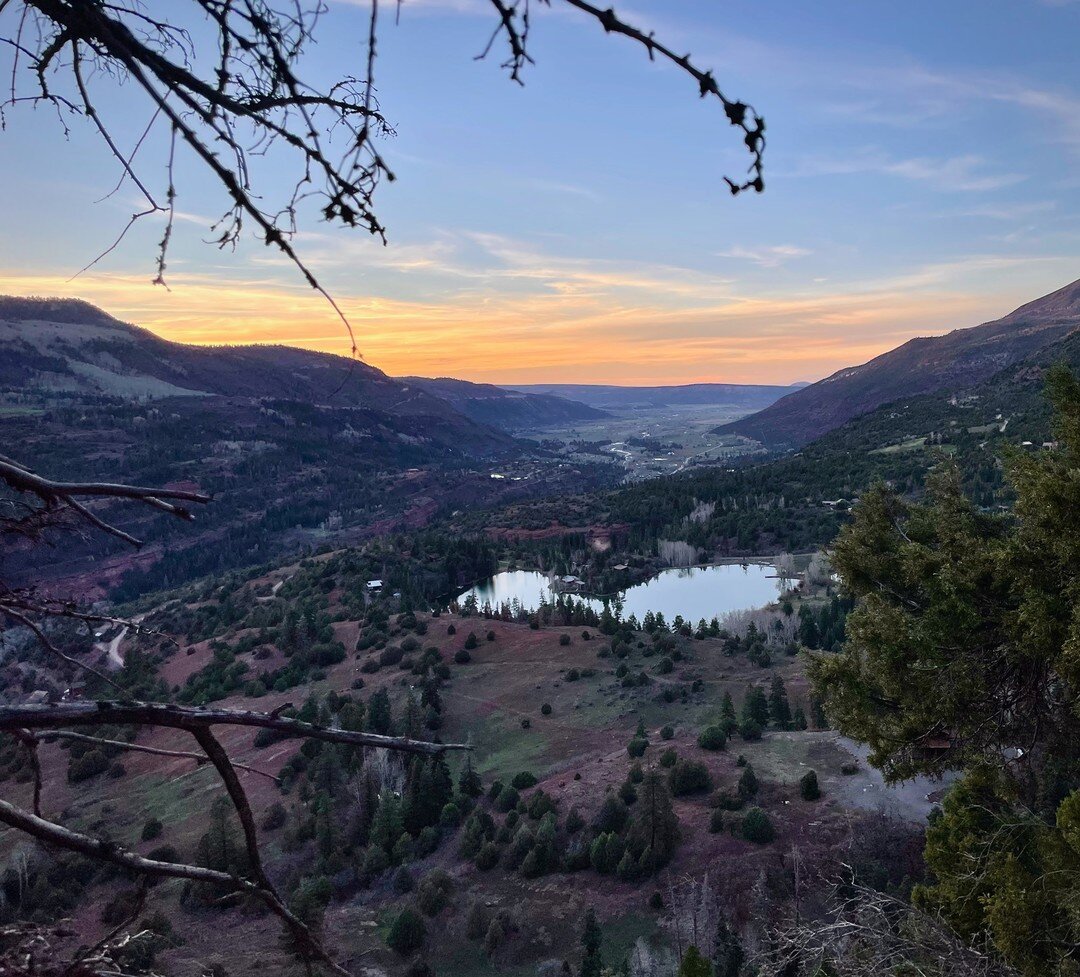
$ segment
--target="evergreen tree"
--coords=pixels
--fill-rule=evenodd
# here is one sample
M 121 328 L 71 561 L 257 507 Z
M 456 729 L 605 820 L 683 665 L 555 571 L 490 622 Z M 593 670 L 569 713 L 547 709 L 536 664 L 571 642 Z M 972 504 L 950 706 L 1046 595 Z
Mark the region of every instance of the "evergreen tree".
M 778 674 L 773 677 L 769 697 L 769 717 L 778 729 L 785 730 L 791 727 L 792 716 L 785 686 L 782 677 Z
M 650 871 L 660 868 L 669 860 L 678 841 L 679 833 L 678 820 L 673 809 L 671 797 L 664 779 L 656 769 L 650 769 L 645 775 L 639 789 L 639 795 L 635 810 L 636 816 L 631 833 L 633 842 L 638 851 L 650 850 L 653 864 L 648 867 Z
M 391 706 L 387 689 L 379 689 L 371 697 L 368 703 L 367 727 L 369 731 L 379 734 L 388 735 L 392 732 L 392 721 Z
M 678 977 L 713 977 L 713 971 L 712 964 L 703 956 L 695 945 L 691 945 L 684 955 L 679 968 Z
M 724 729 L 725 733 L 730 736 L 737 730 L 739 725 L 733 701 L 729 691 L 725 691 L 722 701 L 721 708 L 721 719 L 720 724 Z
M 599 924 L 594 910 L 590 907 L 586 913 L 581 941 L 583 950 L 583 957 L 580 972 L 580 977 L 601 977 L 603 966 L 601 951 L 602 936 Z

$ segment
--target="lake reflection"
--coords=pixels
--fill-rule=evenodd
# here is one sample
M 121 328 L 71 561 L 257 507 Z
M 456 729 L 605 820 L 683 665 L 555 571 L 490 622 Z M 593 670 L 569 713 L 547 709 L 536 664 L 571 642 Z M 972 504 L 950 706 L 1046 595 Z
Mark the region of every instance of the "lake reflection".
M 647 581 L 630 587 L 621 593 L 624 619 L 634 614 L 640 621 L 647 611 L 661 612 L 669 623 L 677 614 L 690 622 L 724 616 L 727 612 L 761 607 L 777 600 L 780 594 L 780 583 L 774 566 L 765 564 L 729 565 L 665 570 Z M 536 610 L 542 596 L 551 599 L 554 595 L 546 575 L 533 571 L 505 571 L 497 574 L 459 595 L 458 600 L 463 601 L 472 593 L 481 607 L 488 602 L 494 607 L 517 600 L 527 610 Z M 602 601 L 578 598 L 598 610 L 602 609 Z

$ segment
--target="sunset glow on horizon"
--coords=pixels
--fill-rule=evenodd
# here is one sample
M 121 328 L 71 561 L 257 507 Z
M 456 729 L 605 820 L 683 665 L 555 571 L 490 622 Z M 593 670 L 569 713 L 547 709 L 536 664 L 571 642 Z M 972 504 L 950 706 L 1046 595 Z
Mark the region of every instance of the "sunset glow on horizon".
M 633 19 L 715 67 L 726 91 L 752 101 L 768 120 L 767 192 L 732 198 L 720 178 L 747 165 L 738 140 L 676 75 L 612 39 L 570 29 L 570 13 L 535 17 L 532 68 L 522 89 L 508 82 L 496 65 L 471 58 L 489 26 L 488 5 L 464 0 L 416 0 L 379 44 L 381 97 L 398 133 L 382 147 L 400 179 L 383 187 L 376 201 L 391 243 L 326 227 L 315 213 L 300 213 L 296 250 L 347 313 L 365 361 L 393 375 L 451 376 L 489 383 L 591 382 L 640 385 L 700 382 L 781 383 L 816 380 L 915 338 L 979 324 L 1080 277 L 1080 83 L 1070 40 L 1080 29 L 1080 6 L 1024 2 L 1022 34 L 1004 7 L 993 16 L 973 0 L 942 8 L 925 0 L 889 10 L 856 7 L 824 16 L 790 0 L 774 0 L 742 13 L 737 31 L 711 6 L 684 0 L 634 11 Z M 177 217 L 166 277 L 171 290 L 150 285 L 161 221 L 140 222 L 117 249 L 76 279 L 71 276 L 108 246 L 139 203 L 129 186 L 109 197 L 117 166 L 83 119 L 66 139 L 48 114 L 19 110 L 7 122 L 20 139 L 19 160 L 0 158 L 7 233 L 0 235 L 0 293 L 81 298 L 167 339 L 194 344 L 281 343 L 348 355 L 350 342 L 342 322 L 282 256 L 245 236 L 235 254 L 205 244 L 224 202 L 191 159 L 181 160 Z M 317 56 L 328 64 L 350 63 L 366 32 L 366 4 L 334 0 L 325 19 Z M 921 27 L 931 17 L 972 40 L 964 57 L 940 49 Z M 289 183 L 276 156 L 252 160 L 267 196 Z M 164 146 L 149 141 L 139 152 L 145 172 L 164 171 Z M 146 120 L 125 117 L 122 102 L 105 103 L 131 128 L 116 137 L 133 145 Z M 433 94 L 453 91 L 453 118 Z

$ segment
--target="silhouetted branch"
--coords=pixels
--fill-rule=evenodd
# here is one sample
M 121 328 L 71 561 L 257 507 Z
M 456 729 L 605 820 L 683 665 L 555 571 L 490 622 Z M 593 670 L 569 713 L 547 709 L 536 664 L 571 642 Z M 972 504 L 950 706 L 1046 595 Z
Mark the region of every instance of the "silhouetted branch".
M 449 750 L 470 750 L 469 744 L 436 743 L 408 738 L 324 727 L 269 713 L 219 708 L 182 706 L 166 703 L 103 701 L 81 701 L 46 705 L 0 706 L 0 731 L 61 729 L 72 726 L 125 725 L 171 727 L 193 732 L 219 725 L 230 725 L 272 729 L 288 737 L 301 737 L 355 746 L 386 749 L 427 756 L 438 755 Z

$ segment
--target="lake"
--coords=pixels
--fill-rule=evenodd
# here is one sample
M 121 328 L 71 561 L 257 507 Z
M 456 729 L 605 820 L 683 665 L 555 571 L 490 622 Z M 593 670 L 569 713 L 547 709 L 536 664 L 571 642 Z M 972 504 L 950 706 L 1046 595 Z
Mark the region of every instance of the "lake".
M 640 621 L 647 611 L 660 612 L 669 623 L 677 614 L 691 622 L 722 616 L 728 612 L 761 607 L 777 600 L 780 594 L 780 583 L 774 566 L 769 564 L 730 565 L 669 569 L 642 583 L 630 587 L 620 593 L 623 603 L 622 616 L 626 618 L 633 614 Z M 502 571 L 459 595 L 458 602 L 463 601 L 472 593 L 481 607 L 488 602 L 494 607 L 517 600 L 527 610 L 536 610 L 542 595 L 550 600 L 554 595 L 547 576 L 538 571 Z M 599 611 L 604 604 L 597 599 L 578 598 Z

